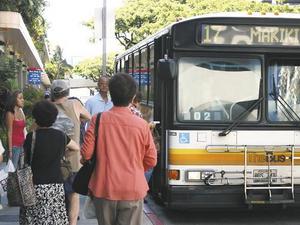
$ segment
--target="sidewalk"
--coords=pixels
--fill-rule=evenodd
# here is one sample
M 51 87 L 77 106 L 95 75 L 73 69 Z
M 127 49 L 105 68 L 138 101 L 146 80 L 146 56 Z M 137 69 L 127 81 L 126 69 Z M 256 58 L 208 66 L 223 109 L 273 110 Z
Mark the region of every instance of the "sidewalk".
M 17 207 L 8 207 L 7 204 L 7 198 L 5 197 L 1 197 L 1 203 L 4 209 L 0 209 L 0 224 L 3 225 L 15 225 L 19 224 L 18 221 L 19 208 Z M 78 221 L 78 225 L 97 225 L 97 221 L 94 219 L 90 219 L 88 220 L 83 217 L 82 212 L 83 207 L 85 199 L 85 197 L 81 195 L 80 204 L 80 220 Z M 153 215 L 152 211 L 145 204 L 144 210 L 143 221 L 143 225 L 154 225 L 158 224 L 152 219 L 151 215 Z M 150 222 L 154 221 L 154 223 Z

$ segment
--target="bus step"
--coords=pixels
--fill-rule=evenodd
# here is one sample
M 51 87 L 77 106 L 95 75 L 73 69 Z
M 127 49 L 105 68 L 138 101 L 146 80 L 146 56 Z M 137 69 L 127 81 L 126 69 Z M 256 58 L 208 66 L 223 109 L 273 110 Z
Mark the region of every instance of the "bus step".
M 251 192 L 253 191 L 248 191 L 247 199 L 245 200 L 246 204 L 283 204 L 294 203 L 295 201 L 292 192 L 287 190 L 282 190 L 281 193 L 271 193 L 267 191 L 259 191 Z

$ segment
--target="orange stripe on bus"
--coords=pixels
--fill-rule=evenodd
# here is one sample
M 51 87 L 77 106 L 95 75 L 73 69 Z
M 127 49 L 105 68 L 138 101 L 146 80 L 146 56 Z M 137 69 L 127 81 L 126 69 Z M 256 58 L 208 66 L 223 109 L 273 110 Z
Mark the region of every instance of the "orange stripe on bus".
M 168 156 L 169 164 L 174 165 L 244 165 L 244 152 L 209 152 L 204 149 L 169 149 L 169 154 Z M 265 152 L 257 152 L 253 153 L 248 152 L 248 165 L 267 165 L 266 156 Z M 291 165 L 291 160 L 285 157 L 289 157 L 292 155 L 287 152 L 275 152 L 272 157 L 271 165 Z M 295 165 L 300 165 L 300 160 L 295 160 Z M 300 153 L 295 153 L 295 156 L 300 156 Z

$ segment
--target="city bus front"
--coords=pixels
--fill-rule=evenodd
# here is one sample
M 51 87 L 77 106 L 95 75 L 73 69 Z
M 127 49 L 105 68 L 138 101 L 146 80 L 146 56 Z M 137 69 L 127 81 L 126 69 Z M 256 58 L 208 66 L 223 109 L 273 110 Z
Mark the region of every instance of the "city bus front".
M 170 207 L 177 208 L 243 207 L 248 208 L 254 205 L 299 205 L 300 201 L 300 133 L 299 129 L 300 115 L 300 55 L 286 48 L 258 47 L 254 50 L 240 46 L 234 50 L 228 45 L 222 48 L 210 47 L 182 51 L 176 41 L 176 31 L 174 31 L 173 43 L 174 47 L 171 61 L 175 62 L 176 69 L 170 69 L 169 75 L 163 74 L 157 74 L 161 76 L 167 76 L 169 80 L 165 81 L 166 94 L 170 98 L 165 98 L 165 150 L 161 153 L 165 155 L 166 181 L 165 200 Z M 162 67 L 162 63 L 158 63 L 158 71 L 163 72 Z

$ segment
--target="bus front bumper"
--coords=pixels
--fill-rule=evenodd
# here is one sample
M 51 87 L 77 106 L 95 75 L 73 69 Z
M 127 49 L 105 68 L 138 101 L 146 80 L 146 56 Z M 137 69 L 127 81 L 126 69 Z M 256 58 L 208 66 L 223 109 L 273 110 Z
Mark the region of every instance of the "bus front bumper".
M 244 190 L 244 186 L 170 186 L 168 189 L 167 204 L 169 208 L 173 208 L 178 209 L 182 208 L 186 209 L 207 208 L 205 209 L 214 208 L 243 208 L 248 209 L 251 204 L 247 204 L 245 198 Z M 294 187 L 294 195 L 295 197 L 293 203 L 284 203 L 280 205 L 290 206 L 295 207 L 295 206 L 300 207 L 300 185 Z M 274 204 L 261 201 L 260 204 L 252 204 L 255 205 L 265 205 L 268 207 L 272 207 Z M 263 192 L 268 199 L 268 191 Z M 276 194 L 278 195 L 278 191 Z

